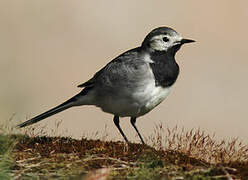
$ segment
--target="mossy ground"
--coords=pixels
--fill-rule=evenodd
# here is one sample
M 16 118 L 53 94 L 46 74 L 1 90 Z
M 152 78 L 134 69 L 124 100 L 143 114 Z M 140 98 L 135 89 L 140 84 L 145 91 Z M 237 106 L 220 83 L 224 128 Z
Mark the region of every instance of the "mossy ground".
M 127 144 L 121 142 L 105 141 L 104 139 L 96 140 L 84 138 L 79 140 L 66 137 L 58 137 L 40 136 L 34 135 L 32 131 L 23 135 L 13 135 L 13 133 L 0 133 L 0 179 L 84 179 L 88 180 L 107 179 L 135 179 L 154 180 L 158 179 L 171 180 L 179 180 L 184 179 L 201 180 L 248 179 L 248 146 L 241 143 L 237 138 L 230 141 L 218 141 L 214 140 L 214 136 L 210 136 L 200 130 L 194 130 L 186 131 L 182 128 L 165 129 L 160 125 L 155 128 L 155 130 L 152 135 L 146 139 L 149 145 L 145 145 L 133 143 Z
M 246 179 L 248 176 L 248 162 L 229 162 L 229 164 L 211 164 L 195 157 L 191 157 L 181 152 L 167 150 L 157 150 L 153 147 L 132 143 L 128 145 L 121 142 L 107 142 L 99 140 L 89 140 L 85 139 L 77 140 L 69 138 L 57 137 L 37 137 L 19 136 L 15 135 L 10 138 L 16 142 L 11 155 L 13 159 L 12 164 L 9 171 L 11 175 L 17 179 L 89 179 L 93 177 L 98 180 L 98 176 L 108 179 L 145 179 L 149 180 L 156 179 L 208 179 L 229 179 L 227 178 Z

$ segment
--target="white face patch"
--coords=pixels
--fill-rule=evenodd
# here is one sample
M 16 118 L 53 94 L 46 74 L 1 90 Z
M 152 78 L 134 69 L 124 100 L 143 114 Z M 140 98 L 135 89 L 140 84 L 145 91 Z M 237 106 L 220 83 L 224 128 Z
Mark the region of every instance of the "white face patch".
M 183 39 L 182 38 L 179 34 L 173 34 L 173 36 L 161 34 L 161 35 L 154 36 L 150 41 L 150 45 L 152 50 L 161 51 L 166 51 L 171 47 L 176 45 L 180 43 L 179 42 Z M 163 38 L 167 38 L 168 40 L 166 43 L 163 39 Z

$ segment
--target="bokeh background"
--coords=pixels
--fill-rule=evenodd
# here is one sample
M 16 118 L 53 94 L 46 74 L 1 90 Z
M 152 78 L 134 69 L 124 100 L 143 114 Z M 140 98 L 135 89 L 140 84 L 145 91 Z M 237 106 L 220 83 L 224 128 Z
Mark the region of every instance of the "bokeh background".
M 146 137 L 152 133 L 156 124 L 162 123 L 166 126 L 173 127 L 177 125 L 186 129 L 199 128 L 211 134 L 215 133 L 217 138 L 229 138 L 238 137 L 246 141 L 248 137 L 247 105 L 248 99 L 248 85 L 247 81 L 248 71 L 248 34 L 248 1 L 242 0 L 213 0 L 205 1 L 189 0 L 185 1 L 177 0 L 160 0 L 156 1 L 144 0 L 106 1 L 72 0 L 0 0 L 0 121 L 5 122 L 15 113 L 13 117 L 14 124 L 25 120 L 61 103 L 80 91 L 76 86 L 88 80 L 97 71 L 112 59 L 124 51 L 140 45 L 147 33 L 159 26 L 169 26 L 175 28 L 183 37 L 195 39 L 197 43 L 185 45 L 177 54 L 176 58 L 181 68 L 181 73 L 172 93 L 165 101 L 150 113 L 138 119 L 137 126 Z M 60 134 L 80 137 L 86 133 L 103 132 L 106 127 L 110 137 L 117 140 L 122 139 L 112 121 L 112 115 L 101 112 L 98 108 L 85 106 L 73 108 L 45 120 L 39 125 L 47 125 L 47 132 L 55 128 L 55 122 L 61 120 L 59 128 Z M 139 141 L 127 118 L 123 118 L 120 123 L 128 137 L 132 140 Z

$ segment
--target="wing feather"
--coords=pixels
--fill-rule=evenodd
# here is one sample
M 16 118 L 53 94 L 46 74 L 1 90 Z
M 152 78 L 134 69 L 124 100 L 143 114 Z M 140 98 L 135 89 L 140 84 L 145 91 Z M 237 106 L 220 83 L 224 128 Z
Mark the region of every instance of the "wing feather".
M 128 63 L 128 66 L 132 65 L 132 68 L 136 68 L 135 67 L 135 61 L 141 57 L 138 57 L 138 56 L 140 49 L 140 47 L 134 49 L 132 49 L 122 54 L 114 59 L 110 62 L 104 67 L 95 74 L 92 78 L 85 82 L 77 86 L 78 87 L 82 88 L 89 87 L 94 87 L 96 81 L 103 81 L 107 80 L 105 78 L 111 79 L 114 80 L 116 77 L 117 79 L 119 78 L 125 74 L 125 73 L 123 74 L 120 69 L 122 69 L 121 66 L 126 66 Z M 134 63 L 132 63 L 133 61 Z M 123 69 L 125 69 L 124 67 Z M 115 78 L 114 77 L 115 75 Z

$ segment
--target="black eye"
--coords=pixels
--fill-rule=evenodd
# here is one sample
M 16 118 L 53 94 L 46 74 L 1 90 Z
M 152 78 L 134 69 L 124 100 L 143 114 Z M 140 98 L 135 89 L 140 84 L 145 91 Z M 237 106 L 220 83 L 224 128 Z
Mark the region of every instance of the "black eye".
M 163 37 L 163 41 L 166 42 L 170 41 L 169 40 L 167 37 Z

